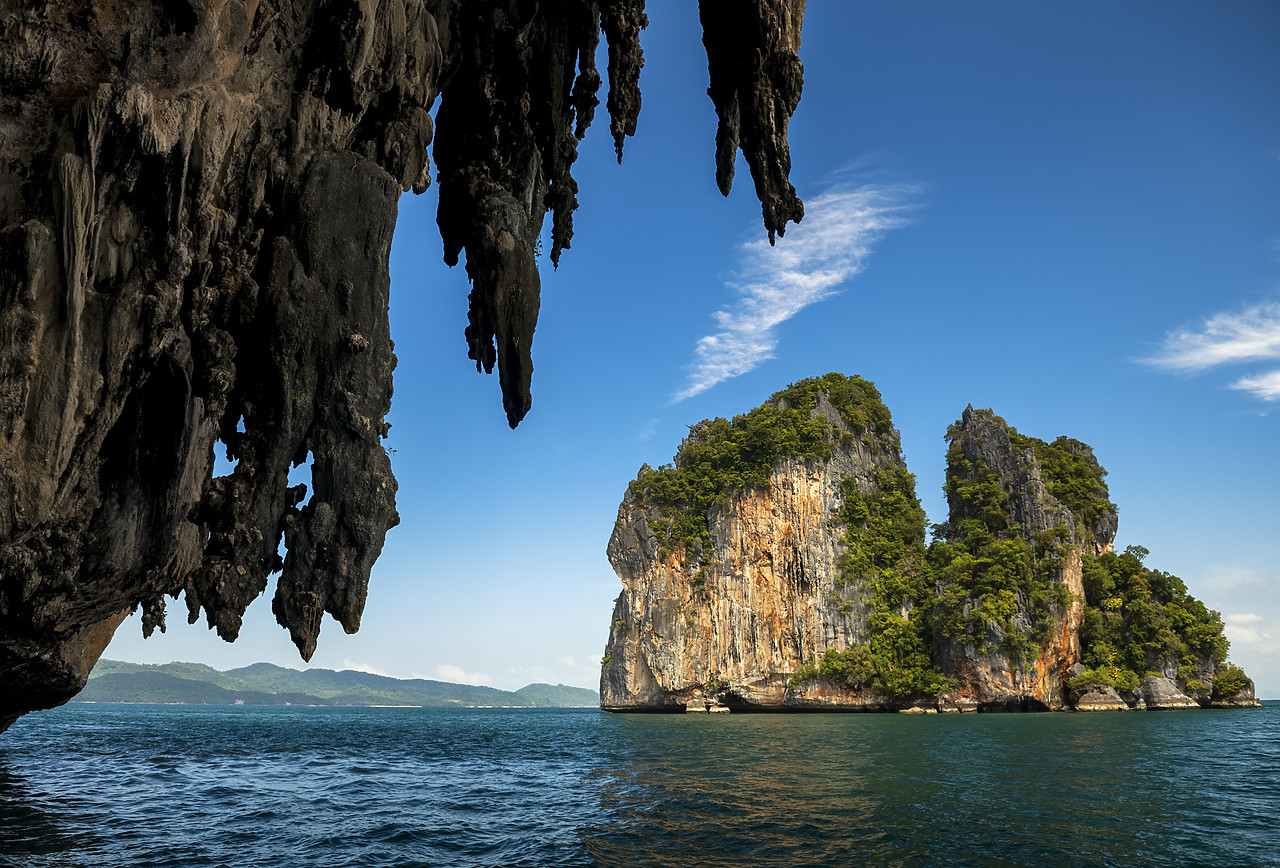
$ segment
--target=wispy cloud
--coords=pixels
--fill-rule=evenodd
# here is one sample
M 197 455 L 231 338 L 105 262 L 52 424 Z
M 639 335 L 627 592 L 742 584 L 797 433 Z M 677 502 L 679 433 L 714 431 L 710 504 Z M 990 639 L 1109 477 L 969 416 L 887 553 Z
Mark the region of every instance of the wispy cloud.
M 489 685 L 492 680 L 488 675 L 481 673 L 469 673 L 460 667 L 449 664 L 437 665 L 435 669 L 436 676 L 450 682 L 477 685 Z
M 556 684 L 561 683 L 582 686 L 594 686 L 598 683 L 600 668 L 600 652 L 586 652 L 575 654 L 564 654 L 557 657 L 555 665 L 528 662 L 525 664 L 511 667 L 507 670 L 506 679 L 513 689 L 535 682 Z
M 1280 300 L 1258 304 L 1237 313 L 1219 313 L 1208 318 L 1198 330 L 1184 329 L 1170 333 L 1165 339 L 1160 352 L 1143 360 L 1153 365 L 1173 370 L 1196 371 L 1219 365 L 1280 358 Z
M 843 284 L 862 271 L 875 245 L 885 233 L 908 223 L 906 214 L 921 189 L 910 185 L 865 185 L 839 184 L 806 203 L 806 217 L 772 248 L 762 238 L 742 245 L 743 268 L 726 285 L 738 293 L 737 302 L 713 313 L 718 330 L 699 339 L 686 386 L 672 397 L 673 402 L 690 398 L 727 379 L 747 373 L 773 356 L 777 343 L 775 328 L 807 307 L 839 292 Z
M 513 667 L 508 669 L 508 677 L 514 689 L 532 683 L 563 683 L 565 679 L 563 669 L 554 670 L 545 666 L 537 664 L 530 665 Z
M 1280 644 L 1271 631 L 1264 629 L 1266 622 L 1263 617 L 1253 613 L 1244 613 L 1240 614 L 1230 614 L 1225 617 L 1225 633 L 1232 645 L 1237 647 L 1246 646 L 1251 650 L 1270 654 L 1280 650 Z
M 1230 388 L 1252 392 L 1254 396 L 1267 401 L 1273 401 L 1280 400 L 1280 368 L 1257 376 L 1242 378 L 1233 384 Z
M 1182 329 L 1168 334 L 1157 353 L 1140 360 L 1150 365 L 1172 371 L 1197 372 L 1225 365 L 1236 365 L 1280 358 L 1280 301 L 1266 301 L 1238 311 L 1213 314 L 1197 329 Z M 1230 388 L 1251 392 L 1254 396 L 1266 401 L 1280 400 L 1280 368 L 1238 379 Z

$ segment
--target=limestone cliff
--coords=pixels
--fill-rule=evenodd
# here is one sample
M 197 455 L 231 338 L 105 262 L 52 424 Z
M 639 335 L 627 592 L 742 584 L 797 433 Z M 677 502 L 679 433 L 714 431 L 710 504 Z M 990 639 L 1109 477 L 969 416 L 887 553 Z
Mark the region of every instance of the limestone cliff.
M 934 639 L 942 668 L 960 681 L 957 696 L 985 705 L 1063 707 L 1067 678 L 1080 657 L 1079 633 L 1084 615 L 1083 557 L 1111 551 L 1117 525 L 1117 510 L 1109 500 L 1103 472 L 1089 447 L 1075 441 L 1063 442 L 1061 450 L 1081 472 L 1072 480 L 1056 479 L 1048 473 L 1032 439 L 1021 436 L 990 411 L 976 411 L 970 406 L 949 432 L 947 491 L 950 517 L 945 529 L 947 541 L 962 554 L 947 565 L 940 578 L 939 609 L 949 605 L 947 624 Z M 1075 512 L 1051 493 L 1051 485 L 1067 491 L 1072 482 L 1079 502 Z
M 842 581 L 843 528 L 833 521 L 850 486 L 866 497 L 881 491 L 886 471 L 905 472 L 897 433 L 872 384 L 831 375 L 792 386 L 749 415 L 695 425 L 671 467 L 656 471 L 644 467 L 623 498 L 607 554 L 624 587 L 615 607 L 601 680 L 601 705 L 610 709 L 675 709 L 703 703 L 763 707 L 864 703 L 882 708 L 886 701 L 868 691 L 820 689 L 799 693 L 790 689 L 791 674 L 803 663 L 819 659 L 828 648 L 844 649 L 864 641 L 872 613 L 867 588 Z M 704 512 L 698 491 L 680 492 L 680 474 L 699 477 L 689 484 L 697 487 L 709 476 L 720 490 Z M 654 489 L 675 485 L 675 498 Z
M 1102 468 L 1087 445 L 1067 437 L 1047 442 L 1023 435 L 991 411 L 968 408 L 947 433 L 948 518 L 925 549 L 925 522 L 887 410 L 867 381 L 830 374 L 792 385 L 747 415 L 695 425 L 670 467 L 642 470 L 623 498 L 607 553 L 624 586 L 616 602 L 601 678 L 601 707 L 622 712 L 702 709 L 916 711 L 1109 710 L 1256 706 L 1251 681 L 1227 660 L 1221 617 L 1190 596 L 1177 576 L 1144 567 L 1145 548 L 1112 551 L 1118 521 Z
M 1175 575 L 1143 566 L 1147 550 L 1134 545 L 1118 556 L 1112 549 L 1118 518 L 1104 479 L 1107 474 L 1086 444 L 1064 436 L 1048 442 L 1023 435 L 991 411 L 969 408 L 948 432 L 947 492 L 950 516 L 930 554 L 939 588 L 934 617 L 935 646 L 941 667 L 960 683 L 956 695 L 988 708 L 1199 708 L 1247 685 L 1249 680 L 1234 666 L 1226 685 L 1215 685 L 1215 675 L 1226 661 L 1227 645 L 1220 616 L 1186 593 L 1186 585 Z
M 272 609 L 308 659 L 326 611 L 351 632 L 359 626 L 371 566 L 396 518 L 396 483 L 382 446 L 395 362 L 388 330 L 388 255 L 400 193 L 431 183 L 427 146 L 434 144 L 440 183 L 439 227 L 450 264 L 464 251 L 472 287 L 466 341 L 478 368 L 497 367 L 509 423 L 514 427 L 530 408 L 531 347 L 540 298 L 534 248 L 546 212 L 553 214 L 553 262 L 570 243 L 577 187 L 570 171 L 603 82 L 594 62 L 600 32 L 608 39 L 609 113 L 618 155 L 638 116 L 644 0 L 179 0 L 173 3 L 63 0 L 0 5 L 0 730 L 22 712 L 63 702 L 76 692 L 122 618 L 141 605 L 145 632 L 164 625 L 165 597 L 185 592 L 188 612 L 234 640 L 245 608 L 281 572 Z M 801 91 L 799 46 L 804 0 L 756 0 L 731 6 L 704 0 L 702 16 L 715 111 L 719 112 L 718 179 L 727 193 L 734 149 L 741 146 L 754 174 L 770 236 L 803 213 L 787 180 L 786 129 Z M 310 459 L 311 486 L 289 486 L 288 470 Z M 214 453 L 223 447 L 236 466 L 215 479 Z

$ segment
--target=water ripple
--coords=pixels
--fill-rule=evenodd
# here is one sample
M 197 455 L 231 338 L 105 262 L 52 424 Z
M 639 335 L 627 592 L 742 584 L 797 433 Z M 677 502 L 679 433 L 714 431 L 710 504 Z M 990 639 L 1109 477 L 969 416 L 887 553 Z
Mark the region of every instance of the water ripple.
M 852 715 L 613 716 L 591 711 L 242 708 L 71 706 L 21 720 L 0 741 L 0 866 L 145 866 L 149 868 L 288 863 L 301 866 L 580 866 L 1065 865 L 1280 865 L 1274 851 L 1280 815 L 1280 710 L 1157 714 L 957 716 Z

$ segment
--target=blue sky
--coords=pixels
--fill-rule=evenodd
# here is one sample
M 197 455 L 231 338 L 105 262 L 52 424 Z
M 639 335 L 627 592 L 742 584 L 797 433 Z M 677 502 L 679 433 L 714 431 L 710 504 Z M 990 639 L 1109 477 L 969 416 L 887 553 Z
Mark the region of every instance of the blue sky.
M 402 517 L 375 568 L 362 630 L 351 637 L 327 620 L 312 665 L 515 687 L 537 680 L 595 687 L 613 601 L 621 587 L 603 554 L 623 491 L 642 463 L 667 463 L 690 423 L 746 411 L 793 380 L 834 370 L 875 380 L 890 407 L 930 520 L 943 520 L 944 430 L 968 405 L 992 408 L 1024 433 L 1048 439 L 1067 433 L 1094 446 L 1121 514 L 1117 546 L 1146 545 L 1149 565 L 1173 572 L 1227 621 L 1233 658 L 1252 674 L 1263 697 L 1280 697 L 1280 111 L 1280 6 L 1272 2 L 898 3 L 810 0 L 804 31 L 805 92 L 791 126 L 792 180 L 807 203 L 807 218 L 769 249 L 744 163 L 727 200 L 714 187 L 713 113 L 694 3 L 651 2 L 640 127 L 618 167 L 605 124 L 588 132 L 575 173 L 582 187 L 573 243 L 556 272 L 544 261 L 542 310 L 534 345 L 533 411 L 514 433 L 505 424 L 496 378 L 477 374 L 466 358 L 466 273 L 442 265 L 433 191 L 403 198 L 392 258 L 392 326 L 399 358 L 390 438 Z M 265 598 L 250 607 L 241 641 L 228 646 L 200 625 L 186 627 L 176 604 L 167 634 L 142 641 L 136 615 L 121 628 L 105 656 L 141 662 L 196 660 L 224 669 L 259 660 L 301 665 Z

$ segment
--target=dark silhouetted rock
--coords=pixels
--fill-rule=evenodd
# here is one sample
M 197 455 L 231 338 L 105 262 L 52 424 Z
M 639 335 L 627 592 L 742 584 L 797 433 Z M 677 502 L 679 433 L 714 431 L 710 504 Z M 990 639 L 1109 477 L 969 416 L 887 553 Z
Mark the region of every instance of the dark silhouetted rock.
M 388 327 L 388 257 L 400 193 L 425 190 L 432 179 L 427 148 L 434 140 L 440 180 L 439 226 L 451 264 L 465 251 L 472 288 L 467 343 L 479 368 L 497 365 L 507 417 L 513 427 L 530 408 L 531 349 L 540 293 L 533 251 L 545 213 L 552 212 L 553 262 L 570 243 L 577 188 L 570 170 L 602 85 L 593 61 L 601 30 L 609 43 L 611 133 L 619 150 L 638 119 L 643 0 L 322 0 L 195 0 L 171 4 L 68 0 L 49 4 L 6 4 L 0 12 L 0 705 L 0 729 L 28 710 L 56 705 L 75 695 L 121 619 L 141 605 L 145 633 L 164 626 L 165 598 L 184 592 L 191 620 L 201 612 L 224 639 L 235 639 L 246 606 L 281 572 L 272 609 L 308 659 L 327 611 L 349 632 L 358 629 L 371 567 L 397 518 L 395 480 L 382 446 L 395 362 Z M 799 98 L 801 0 L 756 0 L 745 15 L 735 6 L 704 9 L 716 107 L 725 129 L 739 130 L 772 234 L 802 214 L 787 179 L 786 123 Z M 289 486 L 289 468 L 311 461 L 311 485 Z M 214 450 L 225 447 L 235 469 L 214 478 Z M 438 131 L 428 113 L 439 96 Z

